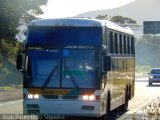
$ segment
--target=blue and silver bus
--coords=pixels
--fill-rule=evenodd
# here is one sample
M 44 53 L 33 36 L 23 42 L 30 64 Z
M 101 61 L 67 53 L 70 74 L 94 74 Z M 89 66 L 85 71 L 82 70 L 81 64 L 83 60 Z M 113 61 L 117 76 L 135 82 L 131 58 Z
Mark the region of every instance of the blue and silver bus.
M 31 21 L 27 30 L 27 39 L 25 45 L 25 50 L 23 56 L 20 52 L 17 57 L 17 69 L 21 71 L 24 75 L 23 94 L 23 106 L 25 114 L 51 114 L 69 116 L 94 117 L 98 119 L 106 119 L 106 116 L 113 110 L 119 107 L 123 110 L 127 110 L 129 100 L 134 96 L 135 66 L 135 58 L 134 35 L 130 28 L 123 28 L 114 23 L 108 21 L 85 18 L 64 18 L 62 19 L 44 19 Z

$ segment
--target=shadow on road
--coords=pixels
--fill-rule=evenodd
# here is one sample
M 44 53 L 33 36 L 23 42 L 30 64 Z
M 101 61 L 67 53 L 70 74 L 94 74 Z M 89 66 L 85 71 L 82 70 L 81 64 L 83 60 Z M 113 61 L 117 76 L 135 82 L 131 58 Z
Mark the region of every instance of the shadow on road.
M 113 110 L 108 117 L 107 120 L 116 120 L 127 112 L 128 111 L 124 112 L 120 112 L 118 107 L 117 109 Z
M 110 113 L 108 117 L 107 115 L 107 120 L 116 120 L 127 112 L 128 111 L 124 112 L 120 112 L 118 108 L 116 109 L 111 112 Z M 96 118 L 92 117 L 71 117 L 73 118 L 69 117 L 70 118 L 67 117 L 63 120 L 83 120 L 81 119 L 86 120 L 98 120 Z

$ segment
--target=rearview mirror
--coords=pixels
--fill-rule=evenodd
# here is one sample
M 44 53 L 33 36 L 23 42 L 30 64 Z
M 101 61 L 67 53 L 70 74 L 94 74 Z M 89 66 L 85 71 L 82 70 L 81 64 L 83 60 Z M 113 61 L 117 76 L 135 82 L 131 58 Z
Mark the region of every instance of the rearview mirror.
M 110 71 L 111 69 L 111 57 L 109 56 L 105 56 L 104 59 L 104 66 L 106 71 Z
M 111 70 L 111 57 L 106 55 L 104 55 L 103 60 L 103 73 L 107 73 L 106 72 Z
M 22 69 L 22 55 L 19 53 L 18 52 L 16 63 L 17 70 L 21 71 Z

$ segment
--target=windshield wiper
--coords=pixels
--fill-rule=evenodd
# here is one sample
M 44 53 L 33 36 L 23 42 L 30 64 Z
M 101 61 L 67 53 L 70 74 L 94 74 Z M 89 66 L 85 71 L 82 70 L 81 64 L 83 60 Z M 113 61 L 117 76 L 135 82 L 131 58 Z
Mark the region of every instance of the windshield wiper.
M 58 67 L 59 66 L 55 65 L 49 74 L 45 82 L 46 83 L 44 83 L 42 88 L 45 88 L 48 84 L 52 78 L 54 74 L 58 71 Z
M 69 66 L 66 66 L 64 67 L 67 72 L 66 72 L 71 80 L 73 84 L 76 88 L 80 88 L 79 87 L 74 78 L 68 67 Z

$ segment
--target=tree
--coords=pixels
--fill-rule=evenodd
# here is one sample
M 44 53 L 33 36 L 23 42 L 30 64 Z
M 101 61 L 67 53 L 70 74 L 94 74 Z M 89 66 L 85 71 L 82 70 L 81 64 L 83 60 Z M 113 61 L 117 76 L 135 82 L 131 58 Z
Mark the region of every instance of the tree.
M 111 19 L 111 21 L 121 25 L 134 24 L 136 24 L 136 21 L 130 18 L 121 16 L 113 16 Z
M 36 19 L 35 15 L 39 15 L 44 13 L 43 12 L 39 6 L 46 5 L 46 4 L 48 0 L 0 0 L 0 52 L 2 56 L 6 59 L 8 55 L 8 46 L 9 44 L 13 46 L 15 46 L 15 43 L 10 41 L 15 41 L 18 40 L 14 37 L 20 32 L 19 27 L 19 26 L 24 25 L 30 21 L 31 20 Z
M 123 26 L 132 25 L 134 24 L 135 26 L 136 22 L 136 21 L 130 18 L 121 16 L 120 15 L 111 17 L 110 16 L 110 19 L 108 15 L 99 15 L 95 18 L 97 19 L 104 20 L 109 20 L 113 22 L 118 24 L 119 25 Z
M 141 37 L 141 39 L 140 37 L 136 43 L 136 60 L 137 64 L 142 65 L 147 65 L 153 67 L 155 67 L 160 66 L 159 57 L 160 59 L 160 45 L 159 47 L 160 41 L 160 36 L 152 35 L 145 35 Z
M 101 15 L 99 15 L 95 18 L 97 19 L 104 20 L 108 20 L 108 15 L 103 15 L 105 16 Z
M 43 11 L 41 10 L 41 6 L 46 4 L 48 0 L 0 0 L 0 85 L 4 85 L 13 83 L 17 83 L 15 76 L 16 76 L 20 73 L 16 73 L 16 69 L 14 64 L 12 63 L 15 61 L 11 62 L 9 61 L 14 60 L 15 60 L 16 52 L 17 54 L 19 44 L 22 44 L 18 42 L 15 36 L 20 32 L 19 28 L 21 25 L 25 25 L 30 21 L 34 19 L 37 19 L 36 16 L 37 15 L 43 14 Z
M 40 7 L 41 5 L 45 5 L 46 4 L 48 0 L 0 0 L 0 34 L 0 40 L 4 39 L 7 40 L 15 40 L 15 35 L 19 32 L 18 28 L 20 25 L 25 23 L 31 20 L 36 18 L 35 15 L 39 15 L 44 13 L 43 12 Z

